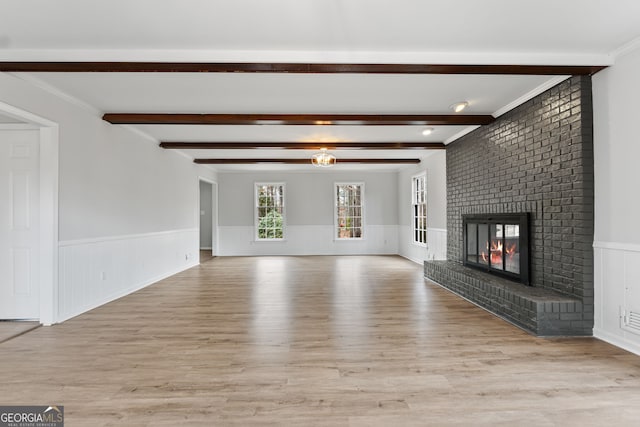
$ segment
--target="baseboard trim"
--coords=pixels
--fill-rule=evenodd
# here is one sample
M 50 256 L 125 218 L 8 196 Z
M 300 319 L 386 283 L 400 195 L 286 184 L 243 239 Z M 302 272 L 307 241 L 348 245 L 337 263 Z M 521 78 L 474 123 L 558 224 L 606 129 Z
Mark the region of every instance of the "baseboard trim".
M 620 348 L 640 356 L 640 345 L 636 343 L 630 341 L 622 337 L 617 336 L 601 329 L 594 327 L 593 332 L 594 337 Z
M 399 256 L 415 263 L 422 266 L 424 262 L 424 260 L 413 258 L 409 256 L 401 254 L 398 254 Z

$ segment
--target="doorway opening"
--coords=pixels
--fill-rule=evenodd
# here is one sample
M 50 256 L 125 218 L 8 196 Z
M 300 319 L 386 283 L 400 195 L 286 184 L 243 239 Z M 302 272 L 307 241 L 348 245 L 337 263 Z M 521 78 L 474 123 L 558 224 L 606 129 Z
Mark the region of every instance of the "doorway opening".
M 217 184 L 202 178 L 199 181 L 199 237 L 200 259 L 201 264 L 214 258 L 217 254 Z

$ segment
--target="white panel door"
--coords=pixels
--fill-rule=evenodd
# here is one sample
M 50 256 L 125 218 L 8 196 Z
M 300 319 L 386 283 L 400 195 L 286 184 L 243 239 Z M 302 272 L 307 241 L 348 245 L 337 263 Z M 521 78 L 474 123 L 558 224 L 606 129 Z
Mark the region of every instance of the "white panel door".
M 39 319 L 39 265 L 38 261 L 39 247 L 39 130 L 0 130 L 0 319 Z

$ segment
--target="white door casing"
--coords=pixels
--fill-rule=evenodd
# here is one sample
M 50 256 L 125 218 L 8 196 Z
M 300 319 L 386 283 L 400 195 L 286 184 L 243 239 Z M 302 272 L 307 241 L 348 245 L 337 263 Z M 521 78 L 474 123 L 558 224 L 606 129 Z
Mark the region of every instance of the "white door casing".
M 39 130 L 1 130 L 0 135 L 0 217 L 0 319 L 39 319 L 40 315 L 39 289 L 40 285 L 39 275 L 40 231 L 39 156 L 40 134 Z

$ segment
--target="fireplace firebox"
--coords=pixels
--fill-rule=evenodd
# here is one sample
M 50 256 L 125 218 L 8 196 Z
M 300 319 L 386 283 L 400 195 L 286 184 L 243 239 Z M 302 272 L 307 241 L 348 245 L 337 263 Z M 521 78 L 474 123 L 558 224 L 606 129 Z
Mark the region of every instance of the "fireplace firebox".
M 512 214 L 463 215 L 464 245 L 464 265 L 476 268 L 529 285 L 529 217 L 528 213 Z

